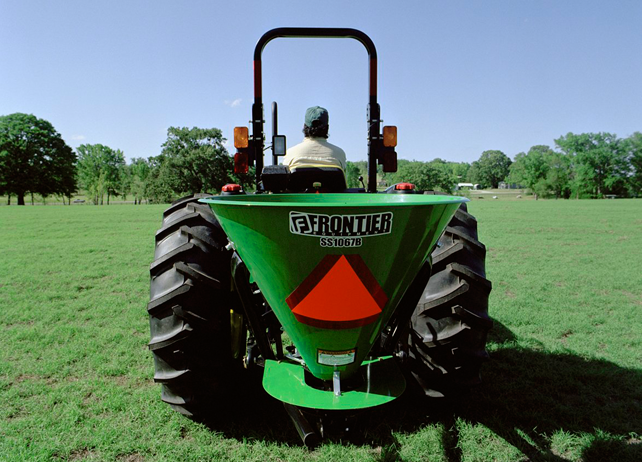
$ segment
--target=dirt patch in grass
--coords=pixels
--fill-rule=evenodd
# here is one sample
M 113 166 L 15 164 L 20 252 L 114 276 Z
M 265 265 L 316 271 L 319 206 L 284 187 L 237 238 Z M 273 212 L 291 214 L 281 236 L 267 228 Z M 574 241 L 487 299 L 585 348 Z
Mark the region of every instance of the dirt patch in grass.
M 41 377 L 36 375 L 28 374 L 21 374 L 16 377 L 13 381 L 13 382 L 18 384 L 27 381 L 40 380 L 44 379 Z
M 623 294 L 634 304 L 642 306 L 642 296 L 626 291 L 622 291 Z
M 32 326 L 36 323 L 35 322 L 34 320 L 28 320 L 30 321 L 19 322 L 15 322 L 8 324 L 7 323 L 4 327 L 7 329 L 9 329 L 17 326 L 21 327 L 28 326 Z
M 97 455 L 92 451 L 86 448 L 82 448 L 84 449 L 76 450 L 71 452 L 67 459 L 61 458 L 61 460 L 76 461 L 82 461 L 93 460 L 97 459 Z
M 572 330 L 568 330 L 563 333 L 562 334 L 560 338 L 561 338 L 561 340 L 562 344 L 566 345 L 568 344 L 568 340 L 567 340 L 572 334 L 573 336 L 573 332 Z
M 145 458 L 141 455 L 136 453 L 131 453 L 133 454 L 120 455 L 115 459 L 119 462 L 144 462 Z

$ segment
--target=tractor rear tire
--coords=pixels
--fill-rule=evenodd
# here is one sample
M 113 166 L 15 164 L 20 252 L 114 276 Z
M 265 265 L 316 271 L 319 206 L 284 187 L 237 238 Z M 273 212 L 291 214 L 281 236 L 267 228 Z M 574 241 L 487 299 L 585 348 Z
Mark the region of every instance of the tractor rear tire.
M 428 396 L 439 397 L 456 396 L 481 382 L 480 367 L 489 357 L 486 348 L 487 333 L 492 326 L 492 322 L 488 315 L 488 299 L 491 289 L 491 283 L 485 276 L 485 246 L 478 240 L 477 221 L 467 210 L 466 204 L 462 204 L 453 217 L 432 254 L 432 274 L 411 318 L 408 341 L 409 368 L 414 378 Z
M 150 269 L 150 301 L 148 305 L 151 339 L 148 345 L 154 356 L 155 370 L 154 380 L 162 385 L 161 399 L 180 413 L 193 417 L 207 413 L 221 387 L 229 380 L 234 364 L 231 357 L 230 334 L 230 310 L 232 298 L 230 276 L 230 263 L 231 251 L 226 250 L 227 238 L 208 205 L 196 202 L 207 194 L 198 194 L 177 200 L 164 212 L 162 226 L 155 236 L 155 257 Z

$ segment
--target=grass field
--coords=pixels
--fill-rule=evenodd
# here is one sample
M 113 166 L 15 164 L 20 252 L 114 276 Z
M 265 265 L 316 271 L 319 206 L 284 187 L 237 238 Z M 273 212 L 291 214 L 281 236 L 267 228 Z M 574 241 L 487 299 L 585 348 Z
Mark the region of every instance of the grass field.
M 361 420 L 361 440 L 352 443 L 330 442 L 311 452 L 303 448 L 283 408 L 258 389 L 246 388 L 236 396 L 224 396 L 225 410 L 207 426 L 185 419 L 160 401 L 160 388 L 152 382 L 153 366 L 147 343 L 148 268 L 153 256 L 153 239 L 164 206 L 91 206 L 0 207 L 0 461 L 50 460 L 185 461 L 209 460 L 420 461 L 642 461 L 642 200 L 591 201 L 473 200 L 468 209 L 479 219 L 480 237 L 488 248 L 487 273 L 494 286 L 489 307 L 496 324 L 488 344 L 492 359 L 484 368 L 484 384 L 468 397 L 456 402 L 423 401 L 410 393 L 391 406 L 370 412 Z

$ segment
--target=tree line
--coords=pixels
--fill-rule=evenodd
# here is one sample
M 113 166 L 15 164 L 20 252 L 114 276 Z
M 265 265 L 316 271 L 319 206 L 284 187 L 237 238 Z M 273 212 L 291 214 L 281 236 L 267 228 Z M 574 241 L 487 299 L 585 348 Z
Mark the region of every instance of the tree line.
M 93 204 L 109 204 L 112 197 L 132 197 L 134 202 L 168 202 L 182 195 L 200 192 L 218 192 L 225 183 L 237 183 L 249 188 L 254 174 L 234 175 L 233 158 L 227 151 L 221 130 L 214 128 L 169 128 L 159 155 L 145 158 L 133 158 L 128 165 L 123 151 L 100 144 L 82 144 L 74 152 L 49 122 L 31 115 L 18 113 L 0 117 L 0 195 L 15 196 L 19 205 L 24 205 L 26 195 L 57 196 L 70 203 L 73 196 L 81 189 Z M 621 138 L 609 133 L 568 134 L 555 140 L 555 147 L 538 145 L 516 155 L 513 160 L 499 150 L 484 151 L 478 160 L 471 163 L 446 161 L 438 158 L 428 162 L 399 159 L 397 172 L 385 173 L 379 170 L 379 186 L 384 187 L 400 182 L 414 183 L 418 189 L 452 192 L 457 183 L 472 183 L 496 189 L 502 182 L 523 186 L 542 197 L 577 198 L 596 198 L 612 195 L 627 197 L 642 195 L 642 133 L 637 132 L 627 138 Z M 347 162 L 346 175 L 349 187 L 362 187 L 359 177 L 367 178 L 367 161 Z
M 576 134 L 570 133 L 555 140 L 555 150 L 545 145 L 532 146 L 527 153 L 522 152 L 516 155 L 508 176 L 508 181 L 524 185 L 535 193 L 544 197 L 574 198 L 600 198 L 610 195 L 625 197 L 640 197 L 642 193 L 642 133 L 636 132 L 626 138 L 619 138 L 613 133 L 592 133 Z
M 100 144 L 82 144 L 74 151 L 68 146 L 50 123 L 31 115 L 17 113 L 0 117 L 0 195 L 7 195 L 9 204 L 12 195 L 16 197 L 18 205 L 25 205 L 25 196 L 37 194 L 43 197 L 58 196 L 70 203 L 73 195 L 82 190 L 91 202 L 97 205 L 108 204 L 113 197 L 132 197 L 136 204 L 143 202 L 169 202 L 182 195 L 206 191 L 215 193 L 228 183 L 249 184 L 251 175 L 233 175 L 233 160 L 224 146 L 225 140 L 220 129 L 184 128 L 170 127 L 159 155 L 146 158 L 134 158 L 127 165 L 123 151 Z
M 541 197 L 570 198 L 602 198 L 609 195 L 621 197 L 642 197 L 642 133 L 636 132 L 626 138 L 619 138 L 614 134 L 601 132 L 577 134 L 570 133 L 555 140 L 555 148 L 544 145 L 533 146 L 526 152 L 519 152 L 513 160 L 499 150 L 484 151 L 478 160 L 471 163 L 457 163 L 437 159 L 427 162 L 399 160 L 397 173 L 379 173 L 380 183 L 387 186 L 403 181 L 414 183 L 418 189 L 429 189 L 451 192 L 458 183 L 469 183 L 478 184 L 483 188 L 497 188 L 503 183 L 527 189 Z M 352 163 L 348 161 L 347 178 L 350 187 L 359 187 L 358 177 L 367 175 L 366 161 Z

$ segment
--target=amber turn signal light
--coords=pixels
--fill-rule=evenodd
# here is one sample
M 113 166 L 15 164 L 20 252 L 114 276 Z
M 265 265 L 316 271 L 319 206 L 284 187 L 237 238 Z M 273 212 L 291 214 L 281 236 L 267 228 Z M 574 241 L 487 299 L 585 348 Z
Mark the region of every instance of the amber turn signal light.
M 397 126 L 383 126 L 383 145 L 386 147 L 395 147 L 397 144 Z
M 234 127 L 234 146 L 238 149 L 248 148 L 249 143 L 249 136 L 247 127 Z

